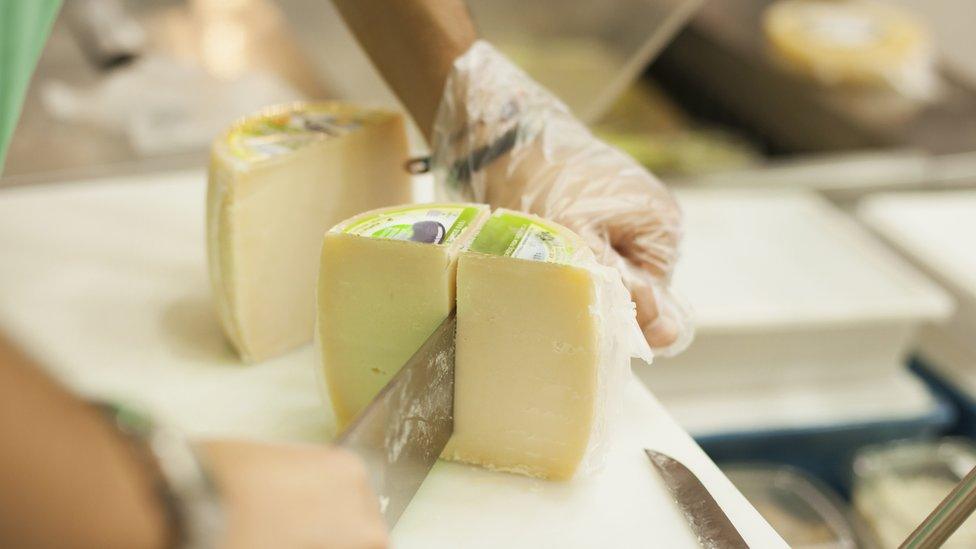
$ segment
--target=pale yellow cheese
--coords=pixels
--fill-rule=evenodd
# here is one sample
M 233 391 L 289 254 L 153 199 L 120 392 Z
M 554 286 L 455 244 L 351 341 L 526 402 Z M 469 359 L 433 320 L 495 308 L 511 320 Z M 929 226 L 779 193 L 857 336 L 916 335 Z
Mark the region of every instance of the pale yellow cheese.
M 321 269 L 318 287 L 318 321 L 317 335 L 322 363 L 331 402 L 340 428 L 353 420 L 455 307 L 455 266 L 458 252 L 466 246 L 488 215 L 487 206 L 468 204 L 433 204 L 405 206 L 364 213 L 338 225 L 325 236 L 321 252 Z
M 573 477 L 591 446 L 604 411 L 602 395 L 611 371 L 630 359 L 608 348 L 607 302 L 602 271 L 597 270 L 591 253 L 575 234 L 556 224 L 520 213 L 498 209 L 488 221 L 468 251 L 462 252 L 458 263 L 457 328 L 455 378 L 455 432 L 443 455 L 447 458 L 490 468 L 552 479 Z M 633 310 L 626 296 L 615 305 L 633 322 Z M 614 271 L 609 282 L 622 288 L 618 274 Z
M 631 353 L 649 360 L 649 352 L 635 321 L 633 305 L 617 271 L 599 265 L 588 248 L 572 231 L 534 216 L 500 209 L 489 217 L 485 206 L 442 204 L 382 210 L 361 215 L 332 229 L 324 240 L 318 298 L 318 337 L 328 391 L 341 430 L 350 423 L 422 344 L 457 303 L 454 433 L 442 457 L 494 469 L 552 479 L 570 479 L 598 453 L 612 399 L 607 394 L 629 370 Z M 444 214 L 472 207 L 461 230 L 450 229 L 458 218 Z M 410 237 L 433 239 L 444 244 L 427 244 L 409 241 Z M 434 216 L 446 220 L 434 230 L 429 225 Z
M 207 202 L 208 259 L 215 300 L 224 332 L 244 360 L 264 360 L 310 341 L 314 332 L 316 280 L 322 236 L 336 223 L 360 211 L 410 201 L 410 177 L 403 167 L 408 155 L 403 119 L 395 112 L 364 109 L 341 103 L 317 103 L 274 108 L 241 121 L 215 142 L 212 154 Z

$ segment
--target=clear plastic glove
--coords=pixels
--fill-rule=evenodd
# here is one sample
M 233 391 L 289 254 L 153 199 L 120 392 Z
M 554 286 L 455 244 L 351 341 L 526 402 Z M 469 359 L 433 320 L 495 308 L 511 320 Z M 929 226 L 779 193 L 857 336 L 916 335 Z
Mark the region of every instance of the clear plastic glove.
M 484 41 L 479 41 L 455 62 L 445 88 L 432 133 L 433 154 L 431 164 L 440 191 L 452 199 L 471 200 L 534 213 L 571 228 L 589 243 L 601 263 L 618 268 L 637 306 L 638 321 L 650 345 L 660 354 L 674 354 L 686 347 L 693 334 L 688 312 L 669 290 L 669 278 L 677 258 L 677 248 L 681 235 L 681 212 L 667 189 L 651 174 L 625 154 L 595 138 L 586 127 L 571 114 L 567 107 Z

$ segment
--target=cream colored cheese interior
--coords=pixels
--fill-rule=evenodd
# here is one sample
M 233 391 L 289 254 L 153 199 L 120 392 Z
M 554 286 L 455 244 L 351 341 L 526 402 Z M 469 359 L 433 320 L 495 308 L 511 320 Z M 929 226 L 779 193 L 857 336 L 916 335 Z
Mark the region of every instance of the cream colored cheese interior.
M 302 105 L 271 111 L 241 122 L 215 143 L 211 164 L 207 203 L 208 254 L 212 286 L 222 326 L 229 340 L 245 360 L 260 361 L 311 341 L 315 319 L 315 291 L 322 237 L 334 224 L 358 212 L 410 200 L 411 185 L 402 163 L 409 157 L 402 117 L 392 112 L 363 110 L 337 103 Z M 314 121 L 333 112 L 355 122 L 319 136 Z M 293 125 L 308 122 L 313 130 L 295 130 Z M 292 125 L 277 134 L 277 126 Z M 241 146 L 250 139 L 259 145 Z
M 546 478 L 563 479 L 571 477 L 586 452 L 594 419 L 599 362 L 597 325 L 591 311 L 595 298 L 593 281 L 586 269 L 560 264 L 467 252 L 459 259 L 457 312 L 458 324 L 455 372 L 455 431 L 444 457 L 493 469 L 517 472 Z
M 456 259 L 459 250 L 466 246 L 488 214 L 488 207 L 479 205 L 459 205 L 473 210 L 473 218 L 447 243 L 428 243 L 350 232 L 363 221 L 391 219 L 388 225 L 374 227 L 378 234 L 390 235 L 390 227 L 404 227 L 381 212 L 368 212 L 344 223 L 329 232 L 323 241 L 318 292 L 318 336 L 322 363 L 332 405 L 340 428 L 352 420 L 370 401 L 454 308 Z M 437 209 L 436 205 L 413 207 L 413 211 Z

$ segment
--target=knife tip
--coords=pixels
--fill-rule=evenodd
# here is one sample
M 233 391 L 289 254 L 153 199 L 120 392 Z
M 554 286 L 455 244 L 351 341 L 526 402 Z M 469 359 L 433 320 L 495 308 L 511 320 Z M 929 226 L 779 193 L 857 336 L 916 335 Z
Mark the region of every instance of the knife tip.
M 670 457 L 660 452 L 646 448 L 645 447 L 644 451 L 647 456 L 652 460 L 656 461 L 662 459 L 671 459 Z

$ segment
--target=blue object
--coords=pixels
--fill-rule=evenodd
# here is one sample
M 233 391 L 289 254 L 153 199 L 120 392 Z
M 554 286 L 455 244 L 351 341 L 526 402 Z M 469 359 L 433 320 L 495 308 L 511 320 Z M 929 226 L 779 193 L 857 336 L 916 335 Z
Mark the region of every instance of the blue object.
M 930 412 L 916 418 L 863 422 L 825 426 L 732 432 L 694 437 L 698 443 L 713 460 L 721 464 L 759 461 L 785 464 L 799 468 L 815 476 L 845 496 L 849 497 L 851 482 L 851 465 L 856 451 L 868 445 L 904 439 L 936 438 L 955 424 L 956 412 L 951 402 L 935 393 L 936 404 Z
M 921 358 L 916 356 L 911 359 L 909 368 L 925 382 L 927 386 L 939 396 L 953 405 L 956 412 L 956 419 L 950 427 L 949 434 L 959 435 L 976 438 L 976 398 L 957 386 L 951 383 L 930 366 Z

